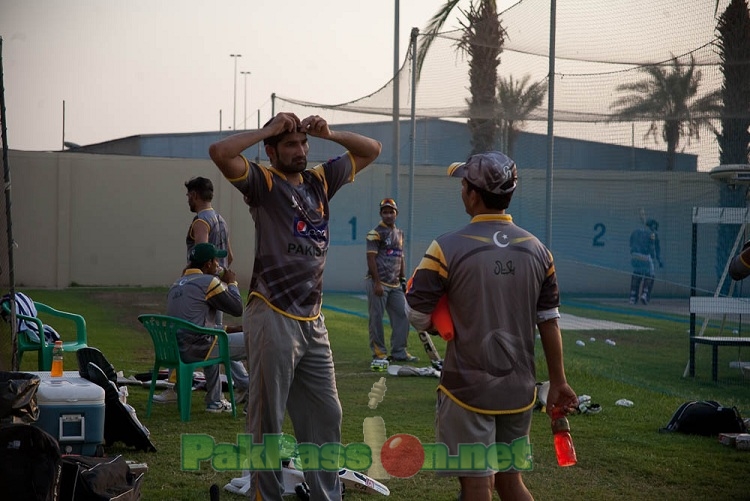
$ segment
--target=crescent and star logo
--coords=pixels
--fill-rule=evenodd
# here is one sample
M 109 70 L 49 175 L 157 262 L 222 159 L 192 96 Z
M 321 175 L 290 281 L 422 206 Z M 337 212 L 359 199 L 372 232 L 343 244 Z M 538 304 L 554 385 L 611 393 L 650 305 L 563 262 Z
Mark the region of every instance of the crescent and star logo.
M 501 231 L 496 231 L 493 236 L 493 241 L 495 245 L 501 248 L 505 248 L 510 244 L 509 237 Z

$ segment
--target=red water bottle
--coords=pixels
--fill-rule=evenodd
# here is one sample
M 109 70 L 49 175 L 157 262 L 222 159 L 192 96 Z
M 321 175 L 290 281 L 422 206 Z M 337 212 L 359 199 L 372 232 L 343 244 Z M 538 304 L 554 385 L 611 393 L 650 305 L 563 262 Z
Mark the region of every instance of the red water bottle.
M 551 425 L 553 434 L 556 455 L 559 466 L 564 467 L 575 465 L 577 460 L 575 451 L 570 433 L 570 426 L 562 408 L 553 408 L 551 417 L 552 421 Z

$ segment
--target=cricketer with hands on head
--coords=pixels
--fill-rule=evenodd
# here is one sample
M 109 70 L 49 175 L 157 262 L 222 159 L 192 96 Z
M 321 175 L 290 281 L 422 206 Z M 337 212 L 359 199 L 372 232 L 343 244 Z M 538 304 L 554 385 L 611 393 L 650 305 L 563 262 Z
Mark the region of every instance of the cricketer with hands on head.
M 341 443 L 341 408 L 336 387 L 333 360 L 324 319 L 320 311 L 322 295 L 322 277 L 329 240 L 329 199 L 344 185 L 352 181 L 357 173 L 373 162 L 381 152 L 379 141 L 351 132 L 331 130 L 325 120 L 317 115 L 300 120 L 294 113 L 278 113 L 261 129 L 237 133 L 211 145 L 208 153 L 226 179 L 240 191 L 249 207 L 256 228 L 256 250 L 249 298 L 244 310 L 243 323 L 250 376 L 249 401 L 246 432 L 253 435 L 253 443 L 262 443 L 264 434 L 281 434 L 285 411 L 289 413 L 297 443 Z M 282 471 L 260 471 L 251 469 L 251 498 L 281 501 L 283 490 Z M 341 494 L 338 473 L 326 471 L 305 471 L 305 479 L 314 500 L 340 500 Z M 347 150 L 341 155 L 307 170 L 308 135 L 337 143 Z M 266 167 L 247 160 L 241 153 L 262 140 L 272 167 Z

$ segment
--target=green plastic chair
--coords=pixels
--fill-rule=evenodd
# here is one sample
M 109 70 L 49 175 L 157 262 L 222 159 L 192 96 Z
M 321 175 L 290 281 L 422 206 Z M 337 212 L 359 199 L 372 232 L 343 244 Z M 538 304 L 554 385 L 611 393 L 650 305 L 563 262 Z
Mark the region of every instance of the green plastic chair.
M 52 364 L 52 352 L 55 344 L 47 342 L 44 332 L 44 322 L 39 318 L 16 313 L 16 318 L 36 323 L 39 334 L 39 342 L 30 338 L 26 330 L 18 331 L 17 335 L 18 355 L 19 367 L 22 360 L 23 354 L 28 351 L 35 351 L 38 355 L 38 371 L 50 371 Z M 48 315 L 56 321 L 58 319 L 73 322 L 76 330 L 76 340 L 63 341 L 64 352 L 74 352 L 87 347 L 87 333 L 85 320 L 81 315 L 59 310 L 42 303 L 34 301 L 38 315 Z M 9 316 L 10 310 L 8 302 L 2 302 L 2 308 Z M 59 323 L 46 322 L 60 332 Z
M 203 327 L 179 318 L 163 315 L 146 314 L 138 316 L 138 320 L 142 323 L 151 336 L 155 352 L 155 358 L 146 412 L 146 416 L 150 417 L 153 397 L 160 368 L 176 369 L 177 381 L 175 388 L 178 398 L 178 403 L 181 421 L 189 421 L 191 408 L 193 373 L 195 369 L 213 365 L 224 365 L 232 410 L 232 415 L 236 418 L 236 410 L 233 385 L 230 367 L 229 341 L 226 332 L 220 329 Z M 195 362 L 185 362 L 181 359 L 177 338 L 180 333 L 187 331 L 197 334 L 204 334 L 218 337 L 219 357 Z

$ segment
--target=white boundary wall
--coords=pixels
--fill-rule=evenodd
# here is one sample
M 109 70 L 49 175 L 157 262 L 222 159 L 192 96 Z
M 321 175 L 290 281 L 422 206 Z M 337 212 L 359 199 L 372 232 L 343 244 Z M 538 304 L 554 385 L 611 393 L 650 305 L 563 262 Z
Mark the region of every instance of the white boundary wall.
M 196 175 L 212 178 L 215 186 L 214 207 L 228 220 L 240 286 L 245 291 L 250 281 L 254 232 L 251 218 L 241 196 L 208 160 L 137 157 L 73 153 L 10 151 L 13 236 L 18 246 L 14 252 L 16 287 L 63 288 L 73 284 L 89 286 L 168 286 L 180 274 L 185 262 L 185 235 L 193 214 L 189 212 L 183 182 Z M 552 249 L 563 293 L 627 295 L 630 270 L 627 238 L 639 221 L 639 208 L 659 221 L 665 269 L 658 270 L 655 295 L 689 296 L 691 216 L 692 206 L 718 206 L 719 187 L 706 173 L 589 171 L 558 169 L 554 176 Z M 391 165 L 375 164 L 361 173 L 352 185 L 345 186 L 332 200 L 331 242 L 325 279 L 326 290 L 361 291 L 366 266 L 364 236 L 378 221 L 378 201 L 389 194 Z M 445 167 L 417 167 L 409 263 L 413 269 L 432 238 L 466 223 L 458 180 L 445 176 Z M 519 166 L 520 185 L 509 210 L 517 223 L 544 239 L 545 228 L 546 170 Z M 401 167 L 399 224 L 405 231 L 409 229 L 408 190 L 408 166 Z M 1 238 L 0 281 L 8 287 L 6 218 L 0 222 Z M 715 284 L 713 261 L 700 269 L 699 283 Z

